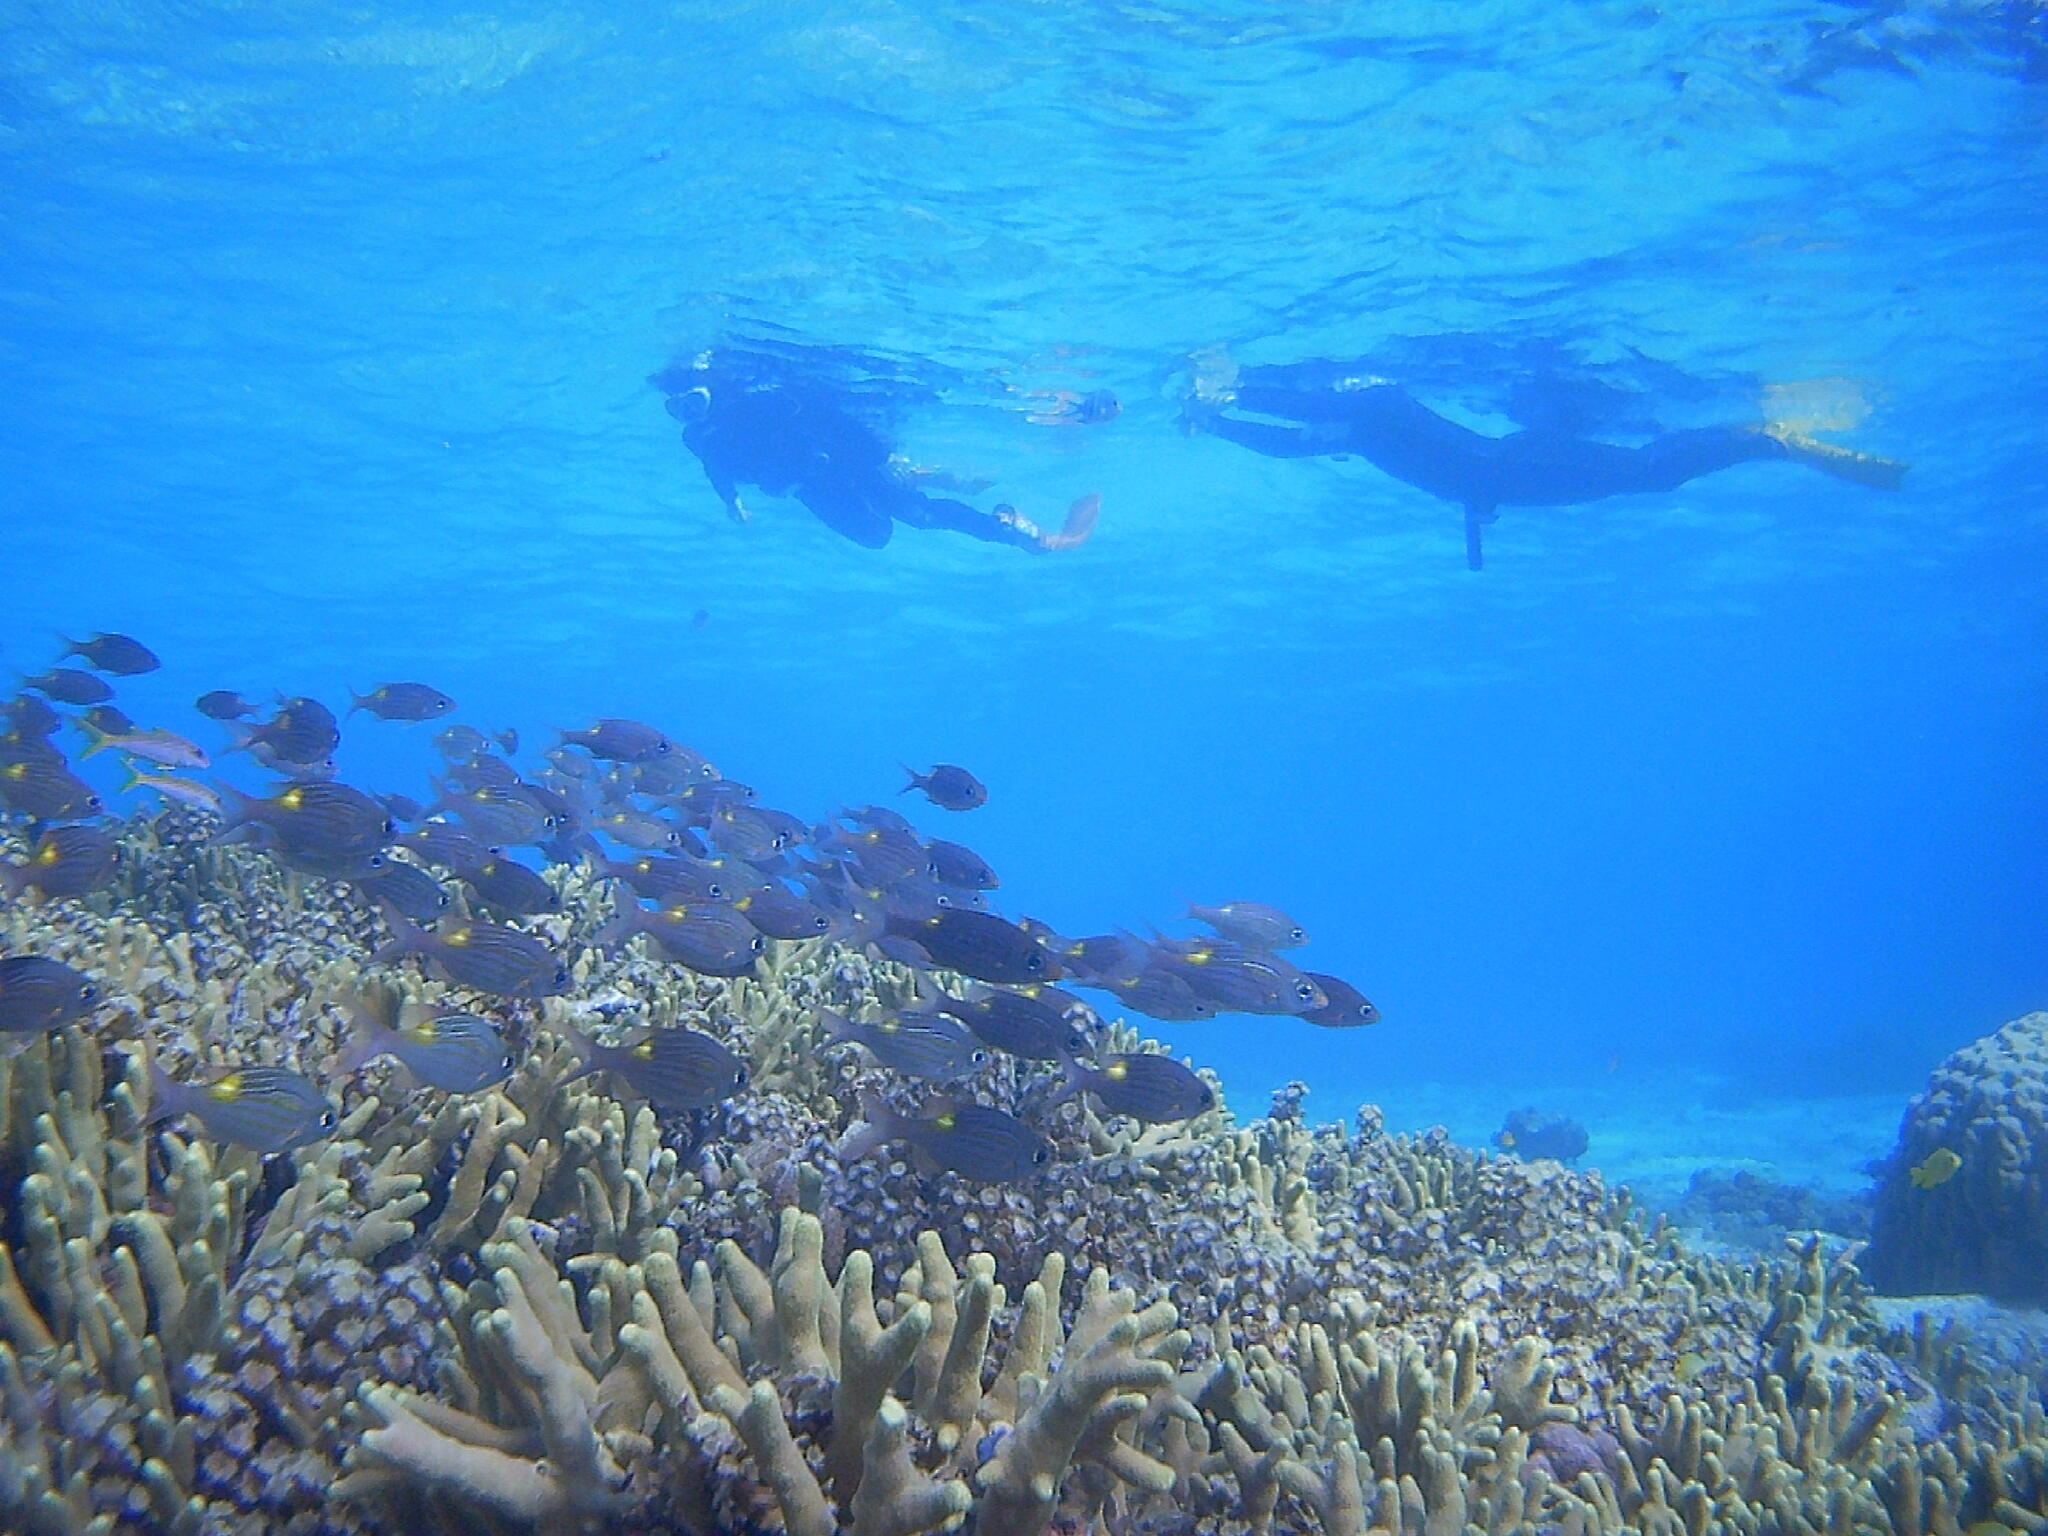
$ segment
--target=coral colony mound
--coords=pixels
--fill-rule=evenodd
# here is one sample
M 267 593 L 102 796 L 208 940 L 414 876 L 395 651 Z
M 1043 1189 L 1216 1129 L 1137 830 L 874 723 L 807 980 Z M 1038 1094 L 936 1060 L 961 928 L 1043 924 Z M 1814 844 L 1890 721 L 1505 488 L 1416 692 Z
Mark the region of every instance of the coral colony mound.
M 1328 1532 L 1407 1536 L 1889 1532 L 1930 1536 L 2048 1531 L 2048 1424 L 2036 1358 L 1988 1358 L 1950 1330 L 1885 1326 L 1849 1252 L 1812 1238 L 1742 1266 L 1695 1256 L 1591 1174 L 1388 1132 L 1370 1108 L 1349 1128 L 1305 1123 L 1298 1084 L 1248 1124 L 1162 1047 L 1044 983 L 1060 977 L 1163 1010 L 1371 1011 L 1331 977 L 1299 995 L 1269 908 L 1217 909 L 1215 941 L 1071 941 L 976 910 L 993 874 L 930 892 L 929 848 L 882 817 L 765 837 L 779 822 L 610 721 L 529 782 L 487 743 L 457 736 L 447 817 L 375 812 L 317 777 L 213 815 L 187 779 L 175 806 L 116 822 L 94 816 L 49 737 L 18 725 L 3 754 L 33 791 L 80 814 L 5 833 L 0 1062 L 0 1530 L 38 1536 L 354 1532 L 1019 1533 Z M 289 765 L 329 756 L 331 729 L 297 702 L 243 739 Z M 549 845 L 530 882 L 497 870 L 491 844 Z M 619 857 L 573 839 L 602 835 L 665 845 Z M 675 882 L 645 911 L 631 876 Z

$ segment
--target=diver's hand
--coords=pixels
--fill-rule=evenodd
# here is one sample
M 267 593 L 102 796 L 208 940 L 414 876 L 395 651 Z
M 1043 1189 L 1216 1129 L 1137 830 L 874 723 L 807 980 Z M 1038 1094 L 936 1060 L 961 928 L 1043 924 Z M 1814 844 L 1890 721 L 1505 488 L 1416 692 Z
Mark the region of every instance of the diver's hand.
M 1100 495 L 1090 494 L 1072 503 L 1061 529 L 1057 533 L 1040 534 L 1037 546 L 1046 551 L 1060 551 L 1078 548 L 1092 536 L 1100 512 Z

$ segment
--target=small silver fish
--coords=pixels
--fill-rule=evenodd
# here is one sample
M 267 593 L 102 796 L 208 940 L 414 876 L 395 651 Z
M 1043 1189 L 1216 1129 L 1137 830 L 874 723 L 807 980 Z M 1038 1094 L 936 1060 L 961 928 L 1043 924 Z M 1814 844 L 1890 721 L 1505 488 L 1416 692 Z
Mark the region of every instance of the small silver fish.
M 1234 902 L 1212 907 L 1191 904 L 1188 916 L 1208 925 L 1224 938 L 1251 948 L 1275 950 L 1299 947 L 1308 943 L 1308 935 L 1303 927 L 1280 909 L 1266 904 L 1253 902 Z
M 336 1107 L 313 1081 L 298 1072 L 274 1066 L 249 1066 L 236 1069 L 206 1084 L 178 1084 L 151 1062 L 152 1101 L 149 1122 L 189 1115 L 199 1120 L 213 1139 L 267 1153 L 280 1152 L 326 1139 L 339 1123 Z
M 162 767 L 180 770 L 196 770 L 211 767 L 211 759 L 204 749 L 183 737 L 166 730 L 134 731 L 116 734 L 101 730 L 85 720 L 79 720 L 79 728 L 89 737 L 89 744 L 80 757 L 89 758 L 104 750 L 114 750 L 133 760 L 141 760 Z

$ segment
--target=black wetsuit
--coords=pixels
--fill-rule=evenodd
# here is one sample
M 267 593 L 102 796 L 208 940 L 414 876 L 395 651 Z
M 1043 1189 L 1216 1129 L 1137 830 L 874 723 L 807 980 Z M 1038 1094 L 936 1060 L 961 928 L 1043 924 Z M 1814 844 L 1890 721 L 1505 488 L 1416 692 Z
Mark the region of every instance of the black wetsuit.
M 738 511 L 738 486 L 749 483 L 774 496 L 794 496 L 835 532 L 867 548 L 887 545 L 896 523 L 955 531 L 986 541 L 1032 547 L 1036 538 L 1027 526 L 956 500 L 929 496 L 904 483 L 891 463 L 891 445 L 881 433 L 854 414 L 832 388 L 802 379 L 738 379 L 703 369 L 671 371 L 653 381 L 670 393 L 666 409 L 683 424 L 683 438 L 728 509 Z
M 1299 457 L 1358 454 L 1392 477 L 1462 506 L 1466 512 L 1468 561 L 1475 570 L 1481 564 L 1480 529 L 1502 506 L 1579 504 L 1622 494 L 1670 491 L 1694 478 L 1745 462 L 1788 457 L 1784 444 L 1754 428 L 1716 427 L 1666 433 L 1633 448 L 1554 431 L 1522 431 L 1495 438 L 1473 431 L 1427 408 L 1397 385 L 1372 380 L 1330 379 L 1326 366 L 1316 367 L 1311 385 L 1290 368 L 1248 368 L 1240 378 L 1234 401 L 1245 410 L 1302 424 L 1284 425 L 1215 416 L 1205 426 L 1217 435 L 1271 457 Z

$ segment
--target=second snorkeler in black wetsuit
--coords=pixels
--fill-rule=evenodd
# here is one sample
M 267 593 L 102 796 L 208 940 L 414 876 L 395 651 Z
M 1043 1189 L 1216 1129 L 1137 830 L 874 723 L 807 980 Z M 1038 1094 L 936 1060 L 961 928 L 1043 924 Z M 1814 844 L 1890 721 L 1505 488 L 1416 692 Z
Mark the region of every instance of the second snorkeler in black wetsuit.
M 1209 358 L 1186 412 L 1188 425 L 1274 458 L 1356 454 L 1392 477 L 1459 505 L 1464 511 L 1468 566 L 1482 568 L 1482 530 L 1503 506 L 1571 506 L 1617 495 L 1669 491 L 1697 477 L 1754 460 L 1788 459 L 1867 486 L 1896 490 L 1906 465 L 1844 450 L 1777 427 L 1713 427 L 1663 433 L 1638 446 L 1624 446 L 1557 431 L 1523 431 L 1496 438 L 1474 431 L 1428 408 L 1398 385 L 1369 374 L 1341 374 L 1324 365 L 1235 369 Z M 1230 406 L 1278 421 L 1255 421 L 1222 414 Z
M 832 530 L 868 549 L 887 545 L 896 525 L 952 530 L 985 541 L 1042 551 L 1073 549 L 1093 532 L 1100 499 L 1089 495 L 1073 504 L 1060 531 L 1045 533 L 1007 504 L 985 512 L 963 501 L 927 494 L 910 483 L 910 471 L 879 430 L 860 417 L 848 392 L 790 369 L 725 368 L 714 351 L 650 380 L 667 396 L 665 408 L 683 427 L 683 437 L 733 519 L 743 521 L 750 516 L 738 493 L 741 485 L 755 485 L 770 495 L 795 497 Z

